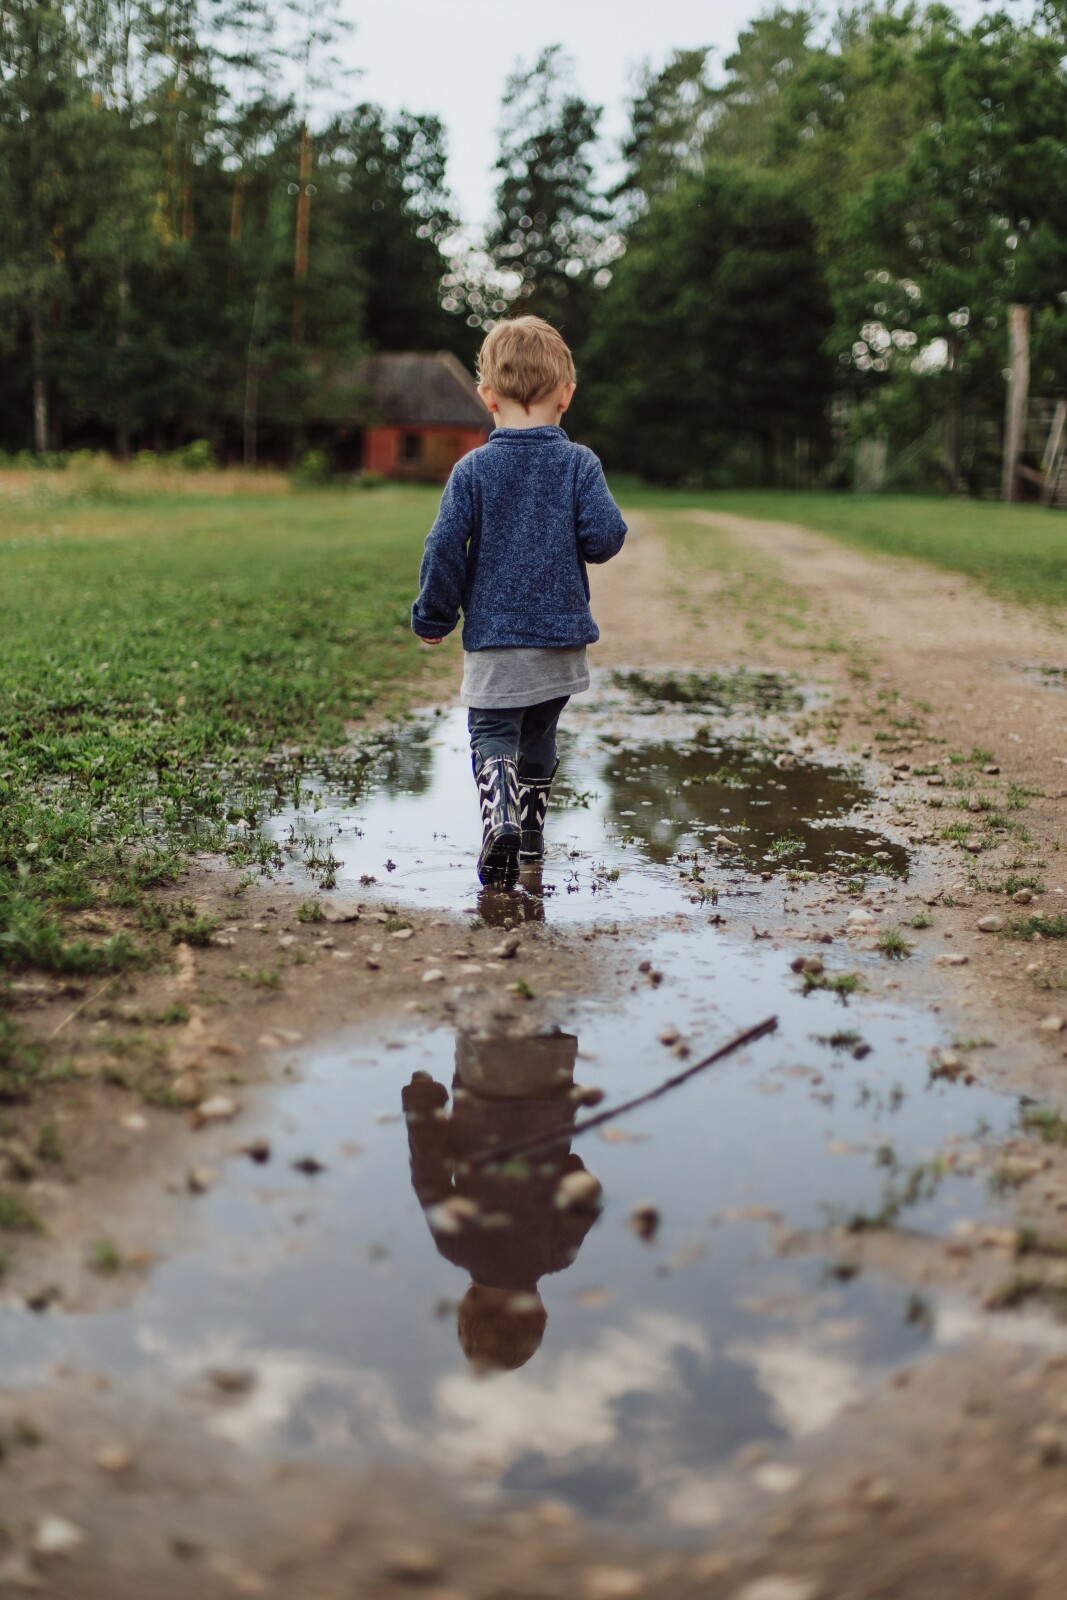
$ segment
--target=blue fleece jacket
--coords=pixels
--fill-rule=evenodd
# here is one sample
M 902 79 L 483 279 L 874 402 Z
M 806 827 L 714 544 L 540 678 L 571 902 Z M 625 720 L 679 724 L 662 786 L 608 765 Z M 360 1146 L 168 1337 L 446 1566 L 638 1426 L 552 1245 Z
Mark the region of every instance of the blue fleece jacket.
M 496 428 L 485 445 L 464 456 L 455 466 L 443 493 L 439 513 L 427 538 L 420 573 L 420 593 L 412 608 L 412 631 L 424 638 L 442 637 L 454 629 L 462 609 L 465 651 L 499 647 L 572 648 L 595 642 L 600 634 L 590 612 L 586 562 L 605 563 L 621 549 L 627 528 L 608 489 L 598 458 L 586 447 L 572 442 L 560 426 L 540 426 L 527 429 Z

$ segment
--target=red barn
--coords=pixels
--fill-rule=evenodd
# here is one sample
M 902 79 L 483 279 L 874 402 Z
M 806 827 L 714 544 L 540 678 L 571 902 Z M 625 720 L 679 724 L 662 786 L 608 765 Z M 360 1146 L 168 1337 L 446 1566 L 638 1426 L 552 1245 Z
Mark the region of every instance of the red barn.
M 362 468 L 400 481 L 444 482 L 458 459 L 486 441 L 492 427 L 492 418 L 479 397 L 475 381 L 451 352 L 378 352 L 362 362 L 353 377 L 367 397 L 363 403 Z

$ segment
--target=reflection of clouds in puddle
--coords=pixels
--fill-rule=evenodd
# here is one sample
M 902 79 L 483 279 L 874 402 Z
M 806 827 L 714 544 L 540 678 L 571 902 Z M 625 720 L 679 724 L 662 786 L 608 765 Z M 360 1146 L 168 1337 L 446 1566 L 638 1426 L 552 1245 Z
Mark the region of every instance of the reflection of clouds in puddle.
M 749 1345 L 734 1343 L 726 1353 L 736 1362 L 752 1369 L 758 1388 L 767 1396 L 775 1422 L 794 1438 L 802 1438 L 818 1432 L 836 1420 L 849 1404 L 859 1399 L 864 1389 L 858 1361 L 814 1346 L 826 1343 L 824 1330 L 816 1325 L 804 1335 L 797 1333 Z
M 619 1406 L 628 1395 L 655 1396 L 662 1431 L 671 1429 L 673 1408 L 686 1404 L 687 1391 L 678 1373 L 677 1356 L 683 1351 L 710 1365 L 711 1353 L 706 1333 L 693 1321 L 651 1312 L 631 1319 L 628 1327 L 606 1331 L 593 1348 L 541 1360 L 536 1367 L 477 1381 L 464 1373 L 448 1373 L 436 1386 L 437 1425 L 432 1458 L 443 1465 L 462 1466 L 476 1460 L 492 1460 L 502 1473 L 521 1458 L 535 1453 L 555 1458 L 608 1448 L 620 1434 Z M 639 1463 L 631 1458 L 627 1465 L 639 1471 Z
M 159 1330 L 140 1329 L 139 1346 L 168 1367 L 174 1383 L 202 1382 L 213 1369 L 254 1372 L 254 1382 L 247 1393 L 222 1399 L 207 1425 L 212 1433 L 243 1449 L 260 1451 L 279 1447 L 299 1417 L 318 1448 L 344 1445 L 356 1437 L 411 1456 L 425 1455 L 424 1435 L 403 1421 L 391 1381 L 381 1372 L 354 1367 L 298 1351 L 250 1349 L 237 1338 L 220 1335 L 192 1347 L 173 1345 Z M 320 1417 L 301 1414 L 317 1395 L 328 1393 L 329 1400 Z

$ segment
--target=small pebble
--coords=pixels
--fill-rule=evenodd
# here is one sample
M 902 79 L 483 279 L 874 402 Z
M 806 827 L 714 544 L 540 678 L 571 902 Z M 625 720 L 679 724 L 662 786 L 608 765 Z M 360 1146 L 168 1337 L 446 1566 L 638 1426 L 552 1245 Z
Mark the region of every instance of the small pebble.
M 325 921 L 332 923 L 342 923 L 359 921 L 360 911 L 357 903 L 350 899 L 329 899 L 319 904 Z
M 220 1121 L 232 1119 L 237 1113 L 239 1109 L 238 1102 L 226 1095 L 217 1095 L 201 1102 L 197 1107 L 197 1117 L 203 1121 Z
M 445 973 L 440 969 L 436 968 L 432 968 L 423 973 L 422 978 L 423 983 L 427 984 L 441 982 L 445 980 Z
M 815 1600 L 819 1593 L 818 1580 L 784 1575 L 768 1575 L 746 1584 L 732 1596 L 730 1600 Z
M 661 1219 L 659 1210 L 650 1202 L 642 1202 L 634 1207 L 628 1220 L 630 1228 L 639 1237 L 647 1242 L 651 1242 L 658 1231 Z
M 586 1211 L 594 1209 L 598 1204 L 602 1190 L 599 1180 L 589 1172 L 583 1170 L 565 1174 L 556 1188 L 555 1203 L 558 1209 L 568 1211 Z
M 38 1523 L 34 1533 L 32 1546 L 34 1553 L 43 1556 L 64 1555 L 72 1552 L 83 1544 L 86 1536 L 82 1528 L 61 1516 L 46 1516 Z
M 119 1441 L 103 1444 L 98 1450 L 96 1456 L 96 1464 L 102 1471 L 116 1475 L 127 1471 L 133 1463 L 133 1452 L 129 1446 Z
M 386 1576 L 406 1584 L 427 1584 L 442 1574 L 442 1561 L 429 1547 L 414 1543 L 405 1543 L 393 1546 L 386 1554 L 384 1569 Z

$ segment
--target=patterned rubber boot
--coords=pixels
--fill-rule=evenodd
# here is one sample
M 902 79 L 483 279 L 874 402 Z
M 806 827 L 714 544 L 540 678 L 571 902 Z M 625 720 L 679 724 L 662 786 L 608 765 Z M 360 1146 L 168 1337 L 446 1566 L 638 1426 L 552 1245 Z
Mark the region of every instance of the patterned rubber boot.
M 551 775 L 544 779 L 519 778 L 519 811 L 522 834 L 519 855 L 519 862 L 525 866 L 542 863 L 544 856 L 544 828 L 553 780 L 559 764 L 558 759 Z
M 475 768 L 481 811 L 483 835 L 477 870 L 480 882 L 485 886 L 510 887 L 517 881 L 521 836 L 517 766 L 508 756 L 488 757 Z

